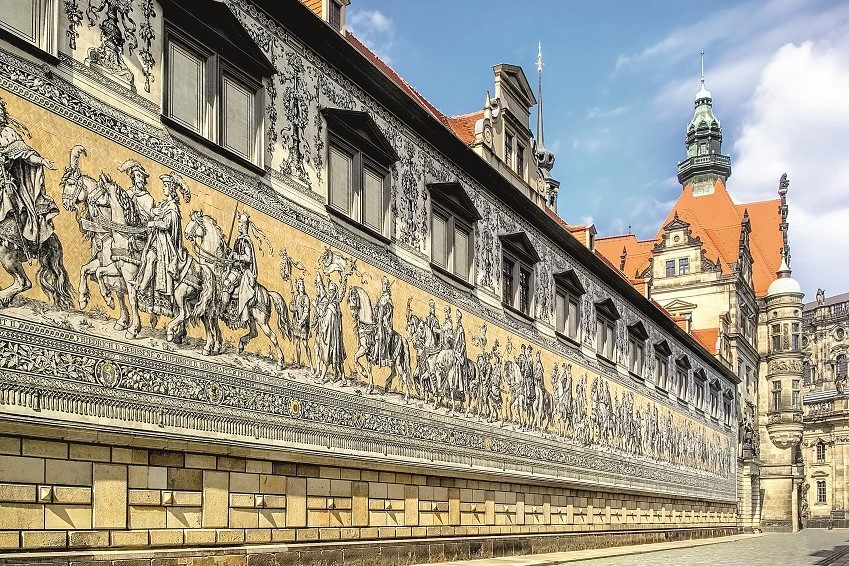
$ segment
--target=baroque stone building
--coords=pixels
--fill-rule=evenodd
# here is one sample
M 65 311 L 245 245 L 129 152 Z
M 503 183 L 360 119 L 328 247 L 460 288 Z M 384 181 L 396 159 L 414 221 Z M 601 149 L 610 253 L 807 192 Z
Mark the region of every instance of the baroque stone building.
M 541 70 L 536 93 L 519 65 L 494 65 L 494 94 L 474 116 L 447 118 L 344 29 L 345 2 L 280 0 L 199 1 L 147 0 L 93 2 L 32 0 L 0 14 L 0 143 L 4 189 L 0 199 L 0 543 L 6 563 L 30 563 L 42 552 L 59 550 L 71 562 L 145 547 L 134 559 L 177 555 L 188 562 L 213 551 L 231 563 L 280 558 L 301 563 L 406 563 L 722 534 L 736 529 L 737 375 L 593 252 L 591 227 L 571 228 L 557 217 L 554 157 L 543 145 L 542 112 L 533 135 L 530 116 L 543 97 Z
M 694 115 L 685 131 L 686 159 L 678 164 L 678 178 L 683 191 L 654 238 L 640 241 L 634 234 L 596 238 L 597 250 L 646 296 L 661 305 L 681 326 L 739 376 L 739 417 L 741 430 L 737 457 L 739 525 L 747 529 L 795 529 L 799 523 L 791 518 L 790 489 L 783 485 L 775 490 L 769 475 L 773 470 L 781 479 L 790 473 L 800 485 L 795 451 L 787 448 L 788 438 L 777 440 L 768 432 L 785 419 L 799 419 L 801 406 L 798 390 L 802 371 L 793 363 L 793 379 L 786 373 L 773 376 L 769 369 L 772 357 L 786 356 L 784 348 L 774 352 L 770 340 L 771 317 L 781 314 L 797 318 L 799 314 L 773 310 L 769 289 L 776 279 L 788 275 L 780 265 L 780 254 L 787 232 L 786 175 L 781 178 L 778 199 L 740 204 L 734 202 L 725 185 L 731 174 L 731 157 L 722 154 L 722 127 L 713 110 L 713 97 L 705 87 L 704 74 L 695 101 Z M 772 406 L 767 388 L 780 384 L 787 399 Z M 686 390 L 691 384 L 672 382 L 670 388 Z M 787 322 L 798 335 L 799 321 Z M 799 342 L 792 343 L 794 353 L 799 351 Z M 794 516 L 798 519 L 798 505 L 793 504 Z M 790 413 L 791 396 L 797 404 Z
M 803 320 L 804 419 L 803 458 L 805 466 L 805 483 L 802 491 L 807 503 L 803 520 L 810 527 L 847 527 L 846 511 L 849 506 L 846 474 L 848 454 L 846 447 L 849 430 L 847 415 L 847 360 L 849 356 L 849 293 L 826 298 L 824 291 L 820 290 L 815 300 L 804 305 Z

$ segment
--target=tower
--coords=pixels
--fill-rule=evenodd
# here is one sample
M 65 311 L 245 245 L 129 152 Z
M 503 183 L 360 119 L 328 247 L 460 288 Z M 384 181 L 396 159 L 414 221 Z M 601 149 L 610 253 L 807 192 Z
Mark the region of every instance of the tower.
M 553 178 L 550 170 L 554 167 L 555 155 L 544 146 L 543 110 L 542 85 L 542 59 L 541 42 L 538 49 L 537 69 L 538 73 L 538 108 L 535 155 L 537 164 L 541 171 L 543 180 L 545 186 L 546 202 L 547 206 L 556 210 L 557 198 L 560 182 Z
M 797 531 L 800 527 L 800 492 L 804 474 L 800 450 L 800 442 L 803 434 L 801 385 L 803 376 L 803 355 L 801 343 L 803 296 L 799 283 L 791 277 L 786 195 L 789 185 L 786 174 L 781 177 L 779 188 L 781 221 L 783 244 L 781 251 L 781 266 L 764 299 L 760 325 L 761 377 L 759 404 L 760 452 L 761 462 L 760 488 L 764 494 L 762 506 L 761 526 L 766 530 Z
M 678 180 L 683 186 L 692 185 L 693 195 L 698 196 L 712 193 L 717 180 L 726 181 L 731 174 L 731 160 L 729 156 L 721 154 L 722 132 L 720 123 L 713 113 L 711 93 L 705 88 L 704 63 L 704 52 L 701 51 L 701 87 L 695 98 L 695 110 L 694 115 L 687 128 L 685 139 L 687 158 L 678 164 Z

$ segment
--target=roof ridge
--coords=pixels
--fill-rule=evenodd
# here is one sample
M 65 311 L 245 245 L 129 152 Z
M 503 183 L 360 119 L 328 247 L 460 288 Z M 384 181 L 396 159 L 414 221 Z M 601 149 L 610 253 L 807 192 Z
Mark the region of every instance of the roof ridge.
M 477 114 L 482 113 L 485 111 L 483 109 L 479 109 L 468 113 L 449 116 L 448 117 L 447 115 L 448 119 L 457 119 L 470 117 Z

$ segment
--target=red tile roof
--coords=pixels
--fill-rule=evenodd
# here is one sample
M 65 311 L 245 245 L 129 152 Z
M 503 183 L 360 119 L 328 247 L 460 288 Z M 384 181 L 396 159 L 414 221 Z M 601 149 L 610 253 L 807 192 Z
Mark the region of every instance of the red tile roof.
M 686 186 L 660 227 L 655 238 L 648 240 L 638 240 L 633 234 L 600 238 L 596 238 L 596 247 L 618 267 L 623 248 L 627 254 L 624 272 L 628 277 L 633 278 L 648 267 L 654 245 L 662 239 L 663 227 L 673 220 L 676 212 L 680 219 L 689 223 L 693 236 L 701 238 L 707 258 L 714 262 L 718 260 L 725 274 L 731 273 L 730 266 L 738 261 L 740 230 L 744 212 L 748 211 L 751 225 L 750 248 L 753 259 L 753 280 L 756 296 L 765 295 L 769 285 L 775 278 L 780 261 L 779 251 L 782 245 L 782 237 L 779 229 L 780 217 L 778 208 L 780 203 L 778 199 L 749 203 L 735 204 L 731 198 L 724 183 L 718 179 L 712 195 L 693 196 L 691 185 Z
M 483 118 L 484 112 L 482 109 L 474 112 L 462 115 L 454 116 L 448 118 L 448 124 L 450 129 L 463 141 L 469 146 L 474 142 L 475 132 L 475 125 L 477 121 Z
M 708 328 L 706 329 L 692 330 L 691 335 L 710 353 L 715 354 L 718 352 L 717 345 L 719 334 L 719 328 Z

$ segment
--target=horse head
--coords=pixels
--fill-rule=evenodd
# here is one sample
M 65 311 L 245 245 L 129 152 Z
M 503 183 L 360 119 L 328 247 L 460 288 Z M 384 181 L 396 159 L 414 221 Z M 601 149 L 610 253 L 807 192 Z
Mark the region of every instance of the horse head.
M 203 221 L 204 217 L 203 211 L 199 210 L 195 210 L 190 213 L 188 222 L 184 231 L 186 238 L 198 244 L 205 238 L 207 231 Z

